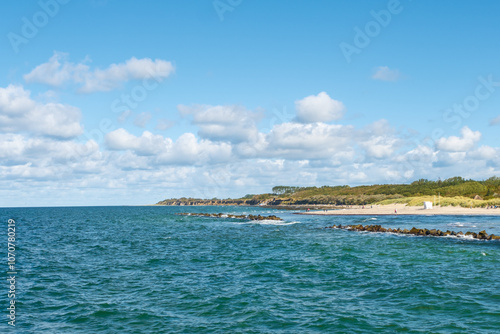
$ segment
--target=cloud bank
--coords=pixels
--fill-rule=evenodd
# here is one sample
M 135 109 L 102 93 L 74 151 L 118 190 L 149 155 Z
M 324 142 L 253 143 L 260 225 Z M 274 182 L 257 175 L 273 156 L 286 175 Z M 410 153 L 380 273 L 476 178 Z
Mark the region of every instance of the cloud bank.
M 57 103 L 44 103 L 32 97 L 30 92 L 18 84 L 0 88 L 0 192 L 17 199 L 26 198 L 42 205 L 78 205 L 72 199 L 86 197 L 86 204 L 146 204 L 169 197 L 191 196 L 208 198 L 233 196 L 270 191 L 273 186 L 281 184 L 308 186 L 407 182 L 417 178 L 437 178 L 457 175 L 482 178 L 500 173 L 500 148 L 481 145 L 481 133 L 466 127 L 461 128 L 459 135 L 449 134 L 434 141 L 409 139 L 406 134 L 395 128 L 386 120 L 379 120 L 361 128 L 347 124 L 330 124 L 342 117 L 345 108 L 342 102 L 334 100 L 325 92 L 296 100 L 296 119 L 277 123 L 264 119 L 262 111 L 252 111 L 240 105 L 178 105 L 178 111 L 196 131 L 182 133 L 176 137 L 143 129 L 136 133 L 122 127 L 106 133 L 102 143 L 82 138 L 83 129 L 80 110 L 74 106 Z M 150 121 L 151 115 L 145 113 L 139 122 Z M 62 202 L 52 203 L 49 199 L 57 198 Z

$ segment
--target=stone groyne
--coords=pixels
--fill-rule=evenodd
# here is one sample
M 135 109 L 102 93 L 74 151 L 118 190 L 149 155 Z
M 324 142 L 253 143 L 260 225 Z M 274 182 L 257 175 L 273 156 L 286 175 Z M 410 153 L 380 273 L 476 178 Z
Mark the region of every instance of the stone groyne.
M 482 240 L 500 240 L 500 236 L 492 234 L 487 234 L 484 230 L 477 233 L 473 232 L 468 232 L 464 233 L 460 231 L 458 232 L 446 230 L 445 232 L 437 229 L 421 229 L 413 227 L 413 228 L 409 230 L 405 228 L 403 229 L 399 228 L 395 229 L 391 228 L 385 228 L 380 225 L 368 225 L 364 226 L 360 224 L 358 225 L 334 225 L 326 228 L 341 229 L 355 231 L 365 231 L 369 232 L 390 233 L 411 235 L 420 236 L 449 237 L 468 238 Z
M 239 219 L 260 220 L 272 220 L 281 221 L 282 219 L 274 215 L 267 216 L 255 215 L 236 215 L 220 213 L 177 213 L 177 215 L 192 216 L 210 217 L 217 218 L 234 218 Z

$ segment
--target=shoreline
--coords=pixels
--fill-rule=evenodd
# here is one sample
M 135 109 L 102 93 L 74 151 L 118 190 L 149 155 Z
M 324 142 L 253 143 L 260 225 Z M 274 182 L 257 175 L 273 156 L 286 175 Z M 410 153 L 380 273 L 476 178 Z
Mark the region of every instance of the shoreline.
M 452 216 L 456 215 L 471 216 L 500 216 L 500 208 L 495 209 L 477 208 L 468 208 L 448 206 L 444 207 L 435 207 L 427 210 L 420 206 L 408 206 L 405 204 L 391 204 L 389 205 L 376 205 L 372 206 L 368 205 L 359 207 L 330 210 L 317 210 L 306 212 L 298 212 L 294 214 L 303 215 L 318 215 L 341 216 L 382 216 L 391 215 L 395 216 L 402 215 L 420 215 L 427 216 L 448 215 Z

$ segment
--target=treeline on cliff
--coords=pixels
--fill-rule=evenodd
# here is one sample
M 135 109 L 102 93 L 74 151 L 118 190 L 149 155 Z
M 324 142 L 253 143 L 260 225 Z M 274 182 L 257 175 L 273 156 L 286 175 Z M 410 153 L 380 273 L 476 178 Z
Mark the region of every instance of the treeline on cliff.
M 164 205 L 255 205 L 261 204 L 278 205 L 320 204 L 339 205 L 365 205 L 379 202 L 390 199 L 396 199 L 408 197 L 429 196 L 454 197 L 458 196 L 470 198 L 480 198 L 486 200 L 500 198 L 500 178 L 495 176 L 482 181 L 477 181 L 460 177 L 454 177 L 444 180 L 433 181 L 425 179 L 421 179 L 408 184 L 388 184 L 351 187 L 347 185 L 339 186 L 306 187 L 288 186 L 274 186 L 271 193 L 256 195 L 250 195 L 237 199 L 213 199 L 209 200 L 188 198 L 172 199 L 162 201 L 157 204 Z
M 273 195 L 280 196 L 290 196 L 298 198 L 305 198 L 320 195 L 333 195 L 337 196 L 346 195 L 399 195 L 406 197 L 437 195 L 448 197 L 458 196 L 471 197 L 478 195 L 485 199 L 496 197 L 500 195 L 500 178 L 495 176 L 483 181 L 467 180 L 461 177 L 455 177 L 444 180 L 433 181 L 425 179 L 421 179 L 408 184 L 389 184 L 351 187 L 347 185 L 341 186 L 305 187 L 299 187 L 277 186 L 272 189 Z

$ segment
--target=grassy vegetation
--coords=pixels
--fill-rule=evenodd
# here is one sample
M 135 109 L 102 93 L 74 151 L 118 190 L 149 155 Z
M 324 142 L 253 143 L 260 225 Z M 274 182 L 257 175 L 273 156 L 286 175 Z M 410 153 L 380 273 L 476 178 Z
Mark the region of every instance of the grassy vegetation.
M 421 179 L 410 184 L 391 184 L 351 187 L 346 186 L 302 187 L 294 187 L 278 186 L 273 188 L 273 195 L 277 196 L 301 198 L 310 197 L 320 195 L 331 195 L 336 196 L 347 195 L 400 195 L 404 197 L 438 195 L 438 193 L 446 197 L 462 196 L 467 197 L 472 197 L 479 195 L 485 199 L 498 197 L 500 193 L 500 177 L 492 177 L 484 181 L 466 180 L 461 177 L 455 177 L 442 181 L 433 181 Z
M 273 202 L 282 202 L 282 204 L 320 204 L 343 205 L 356 205 L 402 203 L 421 206 L 424 201 L 433 201 L 435 196 L 440 197 L 442 206 L 450 205 L 468 207 L 485 207 L 489 205 L 500 205 L 500 177 L 492 177 L 484 181 L 467 180 L 461 177 L 454 177 L 443 181 L 433 181 L 421 179 L 409 184 L 389 184 L 351 187 L 346 185 L 342 186 L 302 187 L 278 186 L 273 188 L 273 193 L 253 196 L 253 200 L 265 200 L 273 199 Z
M 272 189 L 272 193 L 253 195 L 247 195 L 241 198 L 220 200 L 215 198 L 210 200 L 189 198 L 171 199 L 159 202 L 160 205 L 257 205 L 261 204 L 272 205 L 311 205 L 315 204 L 332 205 L 358 205 L 404 203 L 411 205 L 422 206 L 424 201 L 434 201 L 434 197 L 440 197 L 441 206 L 485 207 L 489 205 L 500 205 L 500 177 L 492 177 L 484 181 L 467 180 L 461 177 L 455 177 L 442 181 L 433 181 L 422 179 L 415 181 L 410 184 L 390 184 L 350 187 L 346 185 L 340 186 L 307 187 L 277 186 Z
M 481 207 L 483 208 L 489 206 L 500 206 L 500 198 L 493 199 L 487 200 L 477 200 L 465 197 L 459 196 L 453 197 L 442 197 L 439 202 L 441 206 L 451 206 L 472 207 L 477 208 Z M 432 202 L 435 201 L 435 205 L 438 205 L 438 197 L 434 198 L 433 196 L 422 196 L 418 197 L 410 197 L 395 199 L 389 199 L 375 203 L 376 204 L 384 205 L 389 204 L 406 204 L 410 206 L 423 206 L 424 201 L 428 201 Z

